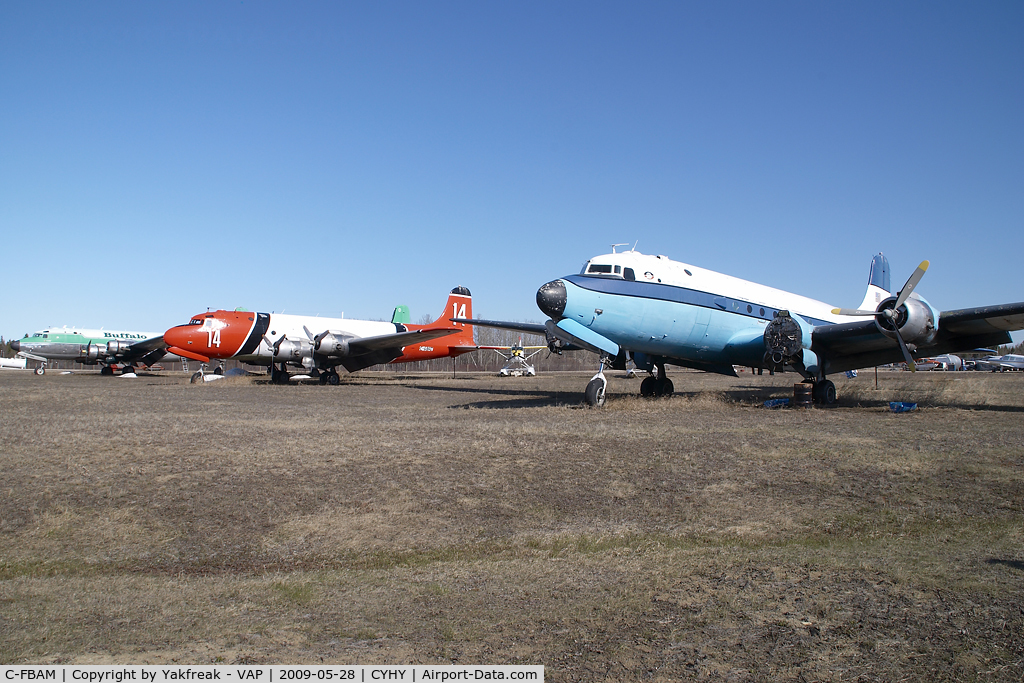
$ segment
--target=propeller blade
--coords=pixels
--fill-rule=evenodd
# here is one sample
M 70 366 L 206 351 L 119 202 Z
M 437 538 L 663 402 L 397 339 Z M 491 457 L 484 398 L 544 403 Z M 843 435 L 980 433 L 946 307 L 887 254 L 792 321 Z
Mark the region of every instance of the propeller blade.
M 310 341 L 315 342 L 316 340 L 315 336 L 314 336 L 306 326 L 303 326 L 303 330 L 309 339 Z
M 893 308 L 898 309 L 909 297 L 926 272 L 930 264 L 929 260 L 924 260 L 918 267 L 910 277 L 904 287 L 899 293 L 895 304 Z
M 872 316 L 876 315 L 876 310 L 870 310 L 850 309 L 842 308 L 833 308 L 831 312 L 835 315 L 852 316 Z
M 916 372 L 916 365 L 912 356 L 898 329 L 895 329 L 895 335 L 906 362 L 909 370 L 912 372 Z

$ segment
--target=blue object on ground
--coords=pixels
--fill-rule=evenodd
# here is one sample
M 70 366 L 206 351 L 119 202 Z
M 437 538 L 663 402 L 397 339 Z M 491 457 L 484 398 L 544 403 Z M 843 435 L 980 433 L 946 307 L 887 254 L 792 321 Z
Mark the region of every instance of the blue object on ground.
M 788 406 L 790 402 L 790 398 L 778 398 L 774 399 L 769 399 L 764 402 L 764 407 L 769 408 L 777 408 L 784 407 Z
M 897 413 L 911 412 L 917 409 L 918 405 L 917 403 L 900 402 L 890 402 L 889 406 L 891 411 Z

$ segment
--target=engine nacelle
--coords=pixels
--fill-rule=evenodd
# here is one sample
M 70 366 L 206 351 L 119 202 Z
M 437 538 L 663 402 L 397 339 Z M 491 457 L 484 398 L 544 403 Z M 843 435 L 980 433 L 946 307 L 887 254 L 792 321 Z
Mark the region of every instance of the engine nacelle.
M 893 310 L 892 317 L 877 315 L 875 319 L 875 324 L 881 333 L 895 340 L 895 330 L 898 326 L 900 334 L 905 342 L 918 344 L 932 342 L 937 332 L 934 313 L 930 306 L 922 300 L 913 297 L 909 298 L 897 309 L 895 308 L 896 298 L 890 297 L 879 304 L 878 311 Z
M 100 344 L 90 343 L 84 350 L 86 359 L 94 361 L 101 358 L 105 358 L 107 354 L 107 344 Z
M 107 354 L 112 355 L 127 351 L 132 344 L 129 342 L 118 340 L 113 340 L 115 341 L 107 342 L 106 349 Z
M 332 357 L 343 357 L 350 355 L 349 341 L 353 337 L 343 335 L 339 333 L 327 332 L 316 337 L 314 348 L 317 354 Z
M 294 340 L 284 339 L 278 345 L 274 356 L 276 360 L 284 362 L 298 362 L 305 357 L 311 356 L 312 352 L 312 343 L 307 340 Z
M 765 349 L 764 364 L 772 371 L 782 371 L 785 365 L 803 364 L 803 349 L 810 349 L 812 328 L 799 316 L 794 317 L 787 310 L 781 310 L 767 325 L 763 336 Z

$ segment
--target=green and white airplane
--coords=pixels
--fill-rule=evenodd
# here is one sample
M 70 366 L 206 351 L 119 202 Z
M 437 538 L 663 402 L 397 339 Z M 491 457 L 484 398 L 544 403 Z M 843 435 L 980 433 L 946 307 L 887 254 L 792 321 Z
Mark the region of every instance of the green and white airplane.
M 101 365 L 101 375 L 113 375 L 115 365 L 121 365 L 123 374 L 134 373 L 136 365 L 151 366 L 169 355 L 175 360 L 181 360 L 178 356 L 167 353 L 162 334 L 149 332 L 111 331 L 100 329 L 79 329 L 62 327 L 41 330 L 11 343 L 11 348 L 17 352 L 17 356 L 40 362 L 40 366 L 34 372 L 43 376 L 48 360 L 68 360 L 90 365 Z

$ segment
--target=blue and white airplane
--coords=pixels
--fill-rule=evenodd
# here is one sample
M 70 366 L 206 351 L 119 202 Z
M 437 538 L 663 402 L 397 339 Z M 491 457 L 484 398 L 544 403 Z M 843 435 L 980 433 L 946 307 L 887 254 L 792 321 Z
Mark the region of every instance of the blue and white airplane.
M 776 372 L 792 368 L 813 386 L 813 397 L 820 404 L 835 404 L 837 391 L 826 375 L 906 360 L 912 370 L 915 358 L 1010 343 L 1009 331 L 1024 329 L 1024 302 L 940 312 L 913 291 L 930 265 L 925 260 L 896 295 L 890 292 L 888 260 L 880 253 L 873 258 L 865 297 L 858 309 L 842 309 L 805 297 L 658 256 L 645 255 L 635 251 L 617 252 L 590 258 L 579 273 L 544 283 L 537 292 L 537 305 L 551 319 L 543 324 L 457 319 L 452 321 L 546 335 L 549 350 L 590 349 L 601 356 L 601 368 L 586 387 L 585 398 L 588 405 L 603 406 L 606 394 L 605 366 L 622 370 L 629 359 L 649 374 L 640 387 L 641 396 L 670 396 L 674 389 L 664 366 L 675 365 L 735 376 L 734 366 L 760 368 Z

